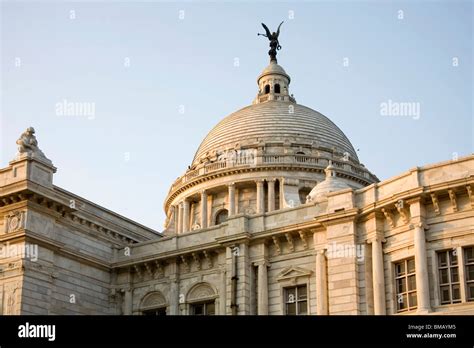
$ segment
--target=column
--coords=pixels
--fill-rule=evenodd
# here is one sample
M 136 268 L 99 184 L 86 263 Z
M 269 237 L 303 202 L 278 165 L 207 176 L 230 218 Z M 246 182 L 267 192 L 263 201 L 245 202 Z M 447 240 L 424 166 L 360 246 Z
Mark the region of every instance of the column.
M 229 208 L 228 215 L 231 216 L 235 215 L 235 183 L 230 183 L 228 186 L 228 194 Z
M 371 241 L 372 249 L 372 272 L 373 286 L 374 308 L 374 315 L 385 315 L 386 313 L 385 288 L 384 269 L 383 257 L 382 238 L 378 237 L 374 237 Z
M 181 201 L 178 205 L 177 210 L 177 234 L 182 233 L 183 221 L 183 205 Z
M 268 187 L 268 211 L 270 212 L 275 210 L 275 185 L 276 179 L 271 179 L 267 181 Z
M 189 212 L 190 208 L 190 204 L 188 200 L 186 199 L 184 199 L 183 204 L 183 232 L 188 232 L 190 228 L 189 229 L 190 219 Z
M 263 179 L 258 179 L 257 181 L 256 179 L 257 193 L 257 214 L 261 214 L 264 213 L 264 183 Z
M 180 298 L 179 293 L 179 278 L 178 267 L 176 259 L 170 260 L 169 267 L 170 276 L 169 274 L 170 288 L 170 303 L 169 310 L 168 314 L 173 315 L 180 315 L 179 308 L 179 302 Z
M 279 209 L 283 209 L 285 206 L 285 204 L 283 202 L 285 196 L 284 191 L 284 182 L 282 181 L 286 180 L 284 178 L 280 178 L 280 205 Z
M 201 228 L 207 228 L 208 224 L 207 217 L 208 213 L 207 208 L 207 200 L 208 200 L 207 196 L 207 192 L 204 190 L 202 191 L 201 192 Z
M 417 294 L 417 313 L 425 313 L 430 312 L 430 297 L 429 292 L 428 271 L 426 249 L 426 245 L 424 224 L 421 222 L 415 224 L 414 231 L 414 241 L 415 263 L 416 278 Z
M 219 300 L 219 315 L 226 315 L 227 303 L 227 295 L 226 297 L 227 291 L 227 275 L 225 267 L 224 266 L 221 270 L 220 279 L 220 292 L 221 294 Z
M 172 206 L 173 211 L 173 215 L 174 227 L 176 234 L 178 231 L 178 206 L 174 205 L 175 206 Z
M 131 288 L 127 288 L 125 289 L 124 290 L 124 307 L 123 311 L 124 315 L 132 315 L 133 310 L 132 307 L 132 301 L 133 297 L 132 294 L 132 290 Z
M 317 308 L 317 315 L 328 315 L 328 300 L 327 269 L 327 262 L 324 249 L 317 251 L 316 258 L 316 286 Z
M 265 261 L 261 261 L 257 263 L 258 267 L 258 301 L 257 299 L 258 305 L 258 315 L 268 315 L 268 276 L 267 271 L 268 263 Z
M 463 250 L 462 246 L 458 246 L 456 249 L 457 260 L 459 269 L 459 280 L 460 284 L 466 284 L 466 271 L 464 259 L 463 254 Z M 460 295 L 463 302 L 467 297 L 466 292 L 467 290 L 465 286 L 460 286 Z M 436 254 L 437 253 L 433 252 L 433 259 L 431 260 L 435 260 Z

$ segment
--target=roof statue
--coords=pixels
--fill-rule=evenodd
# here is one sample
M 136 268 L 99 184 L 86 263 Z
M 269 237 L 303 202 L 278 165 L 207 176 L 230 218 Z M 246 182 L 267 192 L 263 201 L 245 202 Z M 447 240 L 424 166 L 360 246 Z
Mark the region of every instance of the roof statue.
M 283 20 L 278 27 L 277 31 L 272 33 L 264 23 L 261 23 L 262 25 L 265 30 L 266 34 L 257 33 L 258 36 L 263 36 L 268 38 L 270 42 L 270 49 L 268 53 L 270 56 L 270 60 L 273 61 L 277 62 L 276 56 L 277 54 L 277 50 L 281 50 L 281 46 L 279 43 L 278 39 L 280 32 L 280 28 L 283 23 Z
M 45 157 L 44 153 L 39 149 L 37 140 L 34 134 L 35 132 L 34 127 L 28 127 L 26 131 L 22 133 L 20 137 L 16 142 L 18 149 L 19 155 L 25 154 L 33 154 L 37 155 L 41 157 Z

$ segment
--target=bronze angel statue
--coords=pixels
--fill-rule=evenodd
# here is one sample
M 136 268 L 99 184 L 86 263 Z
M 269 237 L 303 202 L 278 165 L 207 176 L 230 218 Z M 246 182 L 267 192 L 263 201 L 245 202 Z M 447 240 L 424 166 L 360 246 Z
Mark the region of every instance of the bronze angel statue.
M 271 33 L 267 26 L 263 23 L 261 23 L 263 27 L 265 30 L 266 34 L 264 34 L 258 33 L 258 36 L 263 36 L 268 38 L 270 42 L 270 49 L 268 53 L 270 56 L 271 60 L 277 61 L 276 60 L 277 50 L 281 50 L 281 46 L 279 43 L 278 39 L 280 32 L 280 28 L 283 23 L 283 20 L 279 25 L 277 30 L 278 31 Z

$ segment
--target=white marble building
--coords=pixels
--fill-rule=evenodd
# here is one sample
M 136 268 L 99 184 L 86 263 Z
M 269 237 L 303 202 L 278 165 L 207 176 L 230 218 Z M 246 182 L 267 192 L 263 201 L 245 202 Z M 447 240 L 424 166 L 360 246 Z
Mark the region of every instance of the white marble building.
M 164 230 L 159 233 L 53 185 L 55 167 L 39 149 L 33 129 L 29 129 L 18 139 L 19 153 L 0 174 L 0 314 L 149 314 L 156 315 L 243 314 L 298 315 L 313 314 L 474 314 L 474 155 L 423 167 L 415 167 L 382 182 L 359 162 L 356 152 L 343 132 L 325 116 L 297 103 L 289 91 L 290 76 L 273 60 L 258 77 L 258 94 L 252 104 L 226 117 L 210 131 L 198 149 L 189 169 L 172 184 L 164 203 L 167 218 Z

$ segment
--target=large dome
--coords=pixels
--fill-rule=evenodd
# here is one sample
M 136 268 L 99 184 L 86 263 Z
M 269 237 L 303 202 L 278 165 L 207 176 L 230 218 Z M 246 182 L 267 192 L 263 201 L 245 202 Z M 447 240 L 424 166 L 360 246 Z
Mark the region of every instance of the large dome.
M 299 204 L 305 204 L 306 197 L 318 183 L 318 190 L 326 192 L 345 187 L 357 189 L 379 181 L 359 160 L 356 152 L 345 134 L 328 118 L 315 110 L 296 103 L 294 96 L 289 92 L 290 76 L 273 58 L 257 78 L 258 91 L 252 105 L 243 108 L 224 118 L 207 134 L 195 154 L 193 161 L 184 174 L 173 182 L 164 205 L 168 217 L 167 224 L 173 231 L 189 231 L 192 226 L 208 226 L 208 221 L 215 222 L 219 211 L 226 210 L 230 216 L 238 212 L 248 214 L 259 213 L 292 207 Z M 334 177 L 324 184 L 324 170 L 330 163 L 332 163 Z M 205 200 L 210 204 L 209 216 L 202 215 L 198 223 L 196 219 L 201 204 L 207 210 Z
M 346 153 L 354 160 L 358 161 L 357 154 L 345 134 L 329 119 L 320 113 L 307 107 L 295 103 L 278 101 L 267 101 L 267 102 L 251 105 L 236 111 L 219 122 L 207 135 L 196 152 L 193 163 L 199 162 L 199 159 L 214 151 L 223 151 L 230 147 L 234 147 L 236 143 L 255 143 L 263 140 L 266 143 L 278 142 L 287 140 L 293 143 L 311 143 L 318 148 L 323 148 L 340 153 Z

